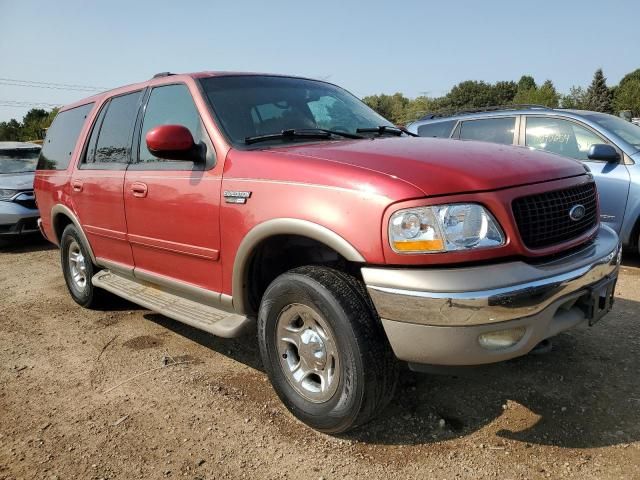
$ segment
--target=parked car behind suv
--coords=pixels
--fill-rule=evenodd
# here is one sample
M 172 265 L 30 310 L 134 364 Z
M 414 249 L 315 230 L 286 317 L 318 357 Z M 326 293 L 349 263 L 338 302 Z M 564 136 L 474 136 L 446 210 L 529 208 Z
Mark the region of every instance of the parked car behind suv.
M 409 130 L 422 136 L 485 141 L 507 145 L 518 145 L 543 150 L 580 161 L 589 167 L 596 180 L 600 194 L 601 219 L 619 234 L 624 246 L 640 251 L 640 127 L 615 116 L 597 112 L 547 108 L 539 106 L 514 106 L 510 107 L 493 107 L 485 110 L 462 113 L 450 116 L 438 116 L 430 115 L 407 126 Z
M 574 326 L 598 321 L 611 307 L 620 258 L 619 240 L 613 230 L 599 224 L 596 185 L 581 164 L 544 153 L 474 142 L 452 142 L 410 137 L 338 86 L 308 79 L 268 75 L 207 73 L 161 76 L 85 99 L 62 109 L 48 131 L 35 182 L 44 236 L 60 246 L 62 269 L 71 297 L 82 306 L 93 307 L 107 290 L 169 317 L 222 337 L 237 337 L 256 325 L 261 357 L 274 388 L 288 409 L 305 423 L 324 432 L 339 433 L 362 424 L 382 410 L 393 395 L 400 360 L 419 370 L 424 365 L 472 365 L 499 361 L 526 354 L 542 340 Z
M 38 232 L 37 220 L 39 216 L 33 191 L 34 174 L 41 147 L 37 144 L 25 142 L 0 142 L 0 240 L 15 239 L 22 235 Z

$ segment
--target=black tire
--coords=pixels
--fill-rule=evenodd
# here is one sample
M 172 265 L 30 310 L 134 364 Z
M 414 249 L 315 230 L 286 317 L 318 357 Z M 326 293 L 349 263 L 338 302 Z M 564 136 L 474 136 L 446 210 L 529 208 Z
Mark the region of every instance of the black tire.
M 64 277 L 69 292 L 74 301 L 85 308 L 94 308 L 100 305 L 104 298 L 104 291 L 93 286 L 91 279 L 98 269 L 92 262 L 87 248 L 74 224 L 70 224 L 64 230 L 61 237 L 60 244 L 61 263 Z M 84 287 L 80 287 L 73 279 L 69 260 L 70 252 L 76 244 L 84 259 L 84 272 L 86 280 Z
M 294 269 L 276 278 L 266 290 L 260 308 L 258 322 L 258 336 L 262 360 L 273 387 L 282 401 L 294 416 L 314 429 L 331 434 L 342 433 L 366 423 L 381 411 L 393 397 L 398 376 L 398 365 L 371 301 L 362 282 L 352 276 L 330 268 L 313 266 L 306 266 Z M 335 393 L 328 399 L 320 403 L 310 401 L 296 391 L 282 366 L 278 349 L 277 326 L 281 314 L 293 305 L 300 304 L 309 307 L 321 316 L 333 331 L 338 354 L 340 359 Z

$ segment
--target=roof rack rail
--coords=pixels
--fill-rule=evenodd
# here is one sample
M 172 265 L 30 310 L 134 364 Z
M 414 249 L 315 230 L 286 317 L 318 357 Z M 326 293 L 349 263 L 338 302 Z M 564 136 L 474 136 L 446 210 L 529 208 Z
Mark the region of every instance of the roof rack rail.
M 161 72 L 154 75 L 153 75 L 152 79 L 171 76 L 176 74 L 173 73 L 171 72 L 166 71 L 168 72 Z
M 455 110 L 443 112 L 437 112 L 426 114 L 418 120 L 425 120 L 437 118 L 448 117 L 458 115 L 476 113 L 505 110 L 517 110 L 536 109 L 551 110 L 552 108 L 544 105 L 534 104 L 510 104 L 506 105 L 490 106 L 459 110 Z

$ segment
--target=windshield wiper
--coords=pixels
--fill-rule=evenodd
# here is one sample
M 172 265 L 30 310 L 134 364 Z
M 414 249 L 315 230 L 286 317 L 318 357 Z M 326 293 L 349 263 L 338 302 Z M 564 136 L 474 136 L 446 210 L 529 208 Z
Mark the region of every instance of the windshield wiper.
M 337 136 L 339 136 L 350 139 L 364 139 L 364 136 L 352 133 L 335 130 L 320 128 L 305 128 L 303 129 L 297 129 L 296 132 L 322 132 L 331 134 Z
M 415 137 L 420 136 L 409 131 L 402 127 L 389 126 L 385 125 L 381 125 L 381 126 L 369 128 L 359 128 L 355 131 L 358 133 L 378 133 L 378 135 L 382 135 L 386 133 L 392 134 L 400 137 L 403 133 L 410 136 Z
M 352 139 L 360 139 L 364 138 L 363 136 L 349 133 L 319 128 L 305 128 L 303 129 L 287 129 L 283 130 L 279 133 L 275 133 L 248 137 L 245 138 L 245 144 L 250 144 L 277 139 L 331 139 L 332 136 L 339 136 Z

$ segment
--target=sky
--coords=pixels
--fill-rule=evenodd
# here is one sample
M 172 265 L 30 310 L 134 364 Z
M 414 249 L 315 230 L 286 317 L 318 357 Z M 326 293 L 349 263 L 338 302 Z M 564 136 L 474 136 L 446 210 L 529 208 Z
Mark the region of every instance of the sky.
M 527 2 L 462 0 L 433 2 L 428 0 L 309 1 L 269 0 L 186 1 L 112 0 L 99 2 L 55 0 L 0 0 L 0 105 L 17 101 L 63 105 L 87 96 L 92 92 L 5 85 L 15 80 L 109 88 L 144 80 L 161 71 L 184 72 L 207 70 L 255 71 L 298 75 L 329 80 L 361 97 L 372 94 L 401 92 L 410 97 L 444 95 L 454 84 L 468 79 L 488 81 L 517 80 L 524 74 L 532 74 L 538 83 L 550 78 L 560 92 L 567 92 L 572 85 L 589 85 L 595 70 L 602 67 L 610 85 L 614 85 L 627 73 L 640 67 L 638 21 L 640 10 L 639 0 L 580 1 L 564 0 Z M 0 106 L 0 121 L 22 117 L 30 107 Z

